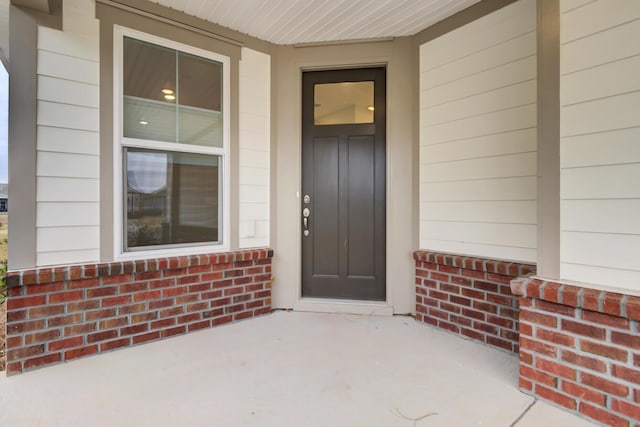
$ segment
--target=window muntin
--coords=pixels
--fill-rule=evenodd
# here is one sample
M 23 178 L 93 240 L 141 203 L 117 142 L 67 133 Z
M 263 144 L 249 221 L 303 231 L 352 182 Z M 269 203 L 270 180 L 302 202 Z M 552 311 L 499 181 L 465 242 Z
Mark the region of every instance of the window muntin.
M 114 124 L 117 134 L 114 156 L 115 188 L 115 257 L 136 258 L 141 250 L 159 255 L 184 254 L 229 249 L 229 116 L 229 58 L 168 40 L 116 26 L 115 34 L 117 43 L 116 82 L 120 98 Z

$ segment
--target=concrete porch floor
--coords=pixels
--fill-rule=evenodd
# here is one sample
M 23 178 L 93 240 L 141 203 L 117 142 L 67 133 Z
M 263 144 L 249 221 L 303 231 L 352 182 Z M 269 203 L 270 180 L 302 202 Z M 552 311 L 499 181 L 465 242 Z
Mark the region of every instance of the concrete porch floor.
M 593 424 L 526 396 L 516 389 L 518 362 L 516 357 L 418 323 L 407 317 L 378 317 L 290 312 L 276 312 L 268 316 L 72 362 L 12 377 L 0 376 L 0 426 L 319 426 L 458 426 L 523 427 L 544 426 L 587 427 Z M 431 413 L 427 418 L 412 421 Z

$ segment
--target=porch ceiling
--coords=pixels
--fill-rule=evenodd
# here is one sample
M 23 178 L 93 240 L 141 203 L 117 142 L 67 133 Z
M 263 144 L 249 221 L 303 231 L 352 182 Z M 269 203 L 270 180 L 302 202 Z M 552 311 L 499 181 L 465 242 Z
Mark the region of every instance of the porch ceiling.
M 281 0 L 150 0 L 153 2 L 270 42 L 281 44 L 293 44 L 393 37 L 410 36 L 478 2 L 478 0 Z

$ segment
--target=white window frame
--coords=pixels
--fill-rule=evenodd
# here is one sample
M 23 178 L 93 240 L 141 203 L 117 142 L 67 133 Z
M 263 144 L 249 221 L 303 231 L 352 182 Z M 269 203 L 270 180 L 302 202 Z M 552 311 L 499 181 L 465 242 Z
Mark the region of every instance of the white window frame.
M 226 56 L 146 33 L 120 26 L 114 24 L 114 40 L 113 73 L 114 77 L 113 94 L 114 105 L 113 112 L 113 183 L 114 226 L 113 235 L 115 260 L 125 260 L 221 252 L 230 251 L 230 91 L 230 58 Z M 124 217 L 125 197 L 124 192 L 123 151 L 125 147 L 172 151 L 222 156 L 222 210 L 222 239 L 220 243 L 212 244 L 200 243 L 175 245 L 175 247 L 155 249 L 151 247 L 124 252 L 124 232 L 125 228 Z M 216 61 L 222 63 L 223 148 L 197 146 L 193 145 L 131 138 L 124 138 L 123 129 L 123 46 L 125 36 Z

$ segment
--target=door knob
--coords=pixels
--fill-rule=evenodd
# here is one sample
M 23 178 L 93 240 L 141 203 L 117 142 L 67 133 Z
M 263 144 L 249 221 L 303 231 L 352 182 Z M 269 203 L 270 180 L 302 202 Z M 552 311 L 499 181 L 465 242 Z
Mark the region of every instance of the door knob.
M 310 211 L 309 208 L 304 208 L 302 212 L 303 218 L 303 233 L 305 237 L 310 235 L 310 233 L 308 227 L 308 220 L 310 215 Z

